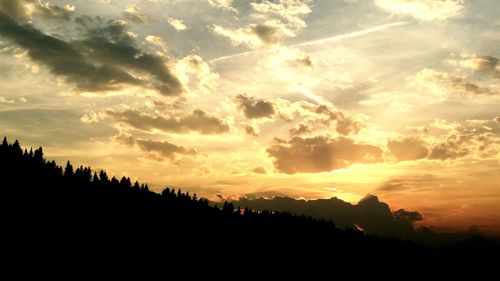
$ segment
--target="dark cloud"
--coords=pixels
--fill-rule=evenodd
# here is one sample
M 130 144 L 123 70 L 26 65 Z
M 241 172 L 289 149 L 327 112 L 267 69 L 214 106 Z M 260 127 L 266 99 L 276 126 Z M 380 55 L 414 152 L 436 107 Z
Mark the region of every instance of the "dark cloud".
M 437 144 L 432 147 L 430 151 L 429 159 L 436 160 L 451 160 L 463 157 L 467 155 L 471 152 L 467 146 L 467 144 L 472 136 L 473 135 L 458 135 L 460 136 L 450 137 L 445 141 Z
M 312 128 L 308 125 L 303 123 L 301 123 L 296 126 L 296 127 L 289 130 L 291 136 L 297 136 L 312 132 Z
M 241 109 L 243 109 L 245 116 L 250 119 L 255 119 L 268 117 L 268 118 L 274 115 L 275 111 L 274 107 L 272 103 L 264 100 L 248 96 L 244 94 L 241 94 L 236 97 L 236 102 Z
M 343 137 L 334 139 L 322 136 L 311 138 L 307 138 L 295 137 L 286 143 L 278 143 L 273 145 L 267 149 L 268 154 L 274 158 L 274 164 L 277 171 L 288 174 L 325 172 L 348 167 L 352 164 L 359 163 L 374 163 L 383 161 L 382 156 L 383 152 L 380 148 L 375 146 L 362 144 L 356 144 L 353 140 Z
M 495 72 L 497 71 L 496 67 L 497 67 L 499 61 L 497 58 L 490 56 L 480 56 L 473 58 L 466 61 L 466 66 L 480 72 Z
M 161 94 L 170 96 L 182 94 L 183 90 L 180 82 L 170 71 L 167 66 L 167 58 L 145 53 L 135 46 L 134 38 L 129 35 L 127 25 L 119 21 L 110 21 L 103 25 L 96 27 L 88 27 L 87 33 L 84 39 L 76 40 L 64 40 L 59 37 L 48 35 L 29 24 L 22 24 L 0 10 L 0 36 L 25 49 L 32 60 L 47 67 L 54 74 L 65 78 L 67 82 L 74 84 L 78 90 L 96 92 L 120 89 L 127 85 L 135 85 L 155 89 Z
M 293 36 L 291 32 L 281 20 L 269 20 L 262 23 L 256 24 L 250 24 L 236 29 L 232 28 L 227 28 L 217 25 L 213 25 L 213 31 L 216 33 L 229 39 L 233 45 L 247 44 L 252 47 L 258 47 L 279 45 L 283 38 Z
M 339 134 L 343 135 L 356 134 L 361 130 L 362 126 L 362 124 L 350 117 L 345 116 L 342 112 L 338 112 L 338 116 L 336 126 L 336 130 Z
M 454 143 L 445 142 L 437 145 L 433 147 L 429 156 L 429 159 L 436 160 L 451 160 L 463 157 L 467 155 L 470 151 L 466 148 L 462 148 L 454 144 Z
M 243 127 L 244 129 L 246 134 L 249 135 L 254 136 L 258 136 L 257 130 L 251 125 L 247 124 L 244 124 Z
M 278 26 L 265 24 L 257 24 L 249 27 L 251 33 L 254 33 L 263 43 L 271 45 L 274 44 L 278 44 L 281 40 L 283 35 L 282 31 Z
M 312 61 L 310 56 L 306 55 L 300 57 L 295 59 L 294 63 L 296 64 L 294 65 L 302 66 L 311 67 L 313 66 Z
M 166 141 L 156 141 L 141 139 L 136 139 L 130 134 L 123 132 L 121 132 L 111 138 L 121 144 L 128 146 L 132 146 L 136 145 L 144 152 L 148 154 L 146 155 L 150 158 L 161 161 L 167 159 L 174 160 L 177 154 L 188 155 L 196 155 L 197 151 L 193 148 L 188 148 L 170 143 Z
M 137 129 L 146 130 L 144 131 L 160 130 L 165 132 L 184 133 L 195 131 L 204 134 L 221 134 L 229 131 L 229 126 L 222 120 L 210 115 L 203 111 L 198 109 L 187 115 L 179 117 L 167 117 L 160 115 L 149 115 L 136 110 L 131 109 L 118 111 L 109 109 L 105 112 L 119 121 Z
M 97 24 L 103 24 L 104 22 L 104 20 L 99 16 L 92 17 L 87 15 L 80 15 L 74 19 L 74 22 L 78 25 L 82 27 L 87 28 L 94 26 Z
M 471 82 L 469 82 L 462 78 L 458 77 L 452 77 L 450 81 L 454 87 L 455 90 L 462 92 L 479 95 L 483 94 L 490 95 L 497 94 L 497 92 L 491 90 L 490 88 L 486 87 L 482 87 L 478 85 Z
M 315 113 L 323 115 L 328 118 L 322 120 L 323 123 L 328 126 L 334 121 L 336 121 L 336 130 L 339 134 L 343 135 L 356 134 L 363 128 L 362 124 L 351 117 L 347 116 L 343 112 L 333 110 L 327 106 L 323 105 L 320 105 L 313 109 Z
M 296 58 L 292 61 L 292 65 L 294 66 L 303 67 L 313 67 L 313 64 L 311 59 L 309 55 L 306 55 L 304 54 Z
M 425 142 L 417 138 L 402 138 L 404 139 L 390 140 L 388 143 L 388 147 L 391 153 L 400 161 L 405 161 L 422 159 L 427 157 L 429 151 Z
M 192 148 L 187 148 L 183 146 L 179 146 L 165 141 L 162 142 L 158 141 L 147 140 L 138 139 L 136 142 L 140 149 L 146 152 L 155 154 L 155 156 L 159 156 L 159 158 L 163 158 L 174 159 L 177 154 L 188 155 L 193 155 L 197 154 L 196 150 Z
M 466 79 L 461 77 L 451 76 L 446 73 L 443 73 L 434 71 L 430 73 L 432 78 L 436 82 L 454 92 L 458 93 L 462 93 L 472 95 L 495 95 L 500 93 L 488 87 L 484 87 L 477 84 L 469 81 Z
M 252 172 L 258 174 L 265 174 L 268 172 L 264 169 L 266 168 L 261 167 L 257 167 L 253 169 Z
M 362 199 L 356 204 L 351 204 L 336 198 L 312 200 L 300 200 L 284 197 L 275 197 L 272 199 L 256 198 L 254 194 L 251 194 L 247 197 L 243 197 L 237 201 L 232 201 L 235 206 L 247 207 L 257 210 L 269 210 L 285 212 L 289 212 L 294 214 L 310 216 L 317 219 L 332 220 L 336 226 L 342 228 L 349 227 L 354 228 L 359 227 L 369 234 L 400 237 L 401 238 L 410 238 L 415 234 L 413 224 L 413 222 L 423 218 L 418 212 L 400 211 L 393 213 L 387 204 L 379 201 L 377 197 L 372 195 L 368 195 Z
M 404 209 L 399 209 L 398 211 L 394 212 L 394 217 L 402 219 L 407 220 L 411 222 L 422 221 L 423 219 L 423 217 L 419 212 L 415 211 L 407 211 Z
M 37 4 L 41 6 L 38 10 L 38 13 L 45 18 L 63 20 L 69 20 L 73 17 L 74 13 L 73 7 L 68 5 L 64 7 L 62 7 L 54 5 L 50 5 L 48 4 L 42 5 L 39 3 Z
M 129 146 L 133 146 L 136 142 L 135 138 L 131 135 L 127 133 L 121 132 L 120 133 L 114 136 L 113 135 L 113 140 L 121 144 Z

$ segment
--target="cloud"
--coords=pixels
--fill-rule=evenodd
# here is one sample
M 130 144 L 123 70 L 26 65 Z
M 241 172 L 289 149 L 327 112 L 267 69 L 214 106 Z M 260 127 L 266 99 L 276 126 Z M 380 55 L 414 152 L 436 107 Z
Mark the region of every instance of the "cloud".
M 483 87 L 468 81 L 464 78 L 452 76 L 447 73 L 437 71 L 433 69 L 425 68 L 413 76 L 408 78 L 409 84 L 421 92 L 430 94 L 436 97 L 438 101 L 444 101 L 449 96 L 453 94 L 478 95 L 491 95 L 498 94 L 498 92 L 487 87 Z
M 492 75 L 495 79 L 500 79 L 500 68 L 499 59 L 495 57 L 491 56 L 479 56 L 475 55 L 461 54 L 461 60 L 457 63 L 461 66 L 465 68 L 474 71 L 472 72 L 488 75 Z
M 421 128 L 422 137 L 427 139 L 428 143 L 422 141 L 421 145 L 428 147 L 429 152 L 426 158 L 432 160 L 438 160 L 443 161 L 454 160 L 467 157 L 469 159 L 483 160 L 490 159 L 494 159 L 498 157 L 498 147 L 500 144 L 500 139 L 497 133 L 495 133 L 495 127 L 498 126 L 493 119 L 487 119 L 483 120 L 468 120 L 461 122 L 452 122 L 444 120 L 437 120 L 430 124 Z M 424 148 L 422 146 L 420 149 L 423 155 Z M 416 142 L 413 147 L 417 147 Z
M 237 14 L 238 12 L 233 6 L 233 0 L 208 0 L 208 3 L 212 6 L 218 8 L 220 8 L 227 11 L 233 12 Z
M 353 116 L 338 110 L 333 105 L 317 104 L 305 101 L 296 101 L 292 102 L 282 99 L 274 99 L 269 101 L 273 103 L 277 116 L 287 122 L 297 121 L 307 126 L 312 129 L 315 129 L 321 126 L 325 126 L 329 128 L 334 127 L 337 133 L 344 135 L 358 134 L 357 133 L 366 126 L 360 121 L 358 116 Z
M 356 134 L 361 130 L 362 126 L 362 124 L 356 120 L 350 117 L 345 116 L 342 112 L 338 112 L 337 124 L 336 125 L 336 130 L 339 134 L 343 135 Z
M 140 8 L 136 5 L 128 5 L 125 10 L 124 17 L 128 20 L 135 23 L 142 24 L 147 22 L 147 18 L 146 16 Z
M 333 110 L 328 106 L 324 105 L 320 105 L 314 108 L 314 112 L 328 117 L 322 120 L 325 124 L 329 126 L 332 121 L 336 121 L 336 130 L 339 134 L 343 135 L 356 134 L 360 131 L 363 126 L 360 122 L 350 117 L 339 111 Z
M 409 177 L 393 178 L 384 182 L 376 188 L 376 191 L 381 192 L 397 192 L 410 189 L 417 188 L 422 184 L 420 183 L 427 183 L 428 179 L 427 178 L 423 179 L 422 176 L 416 176 L 414 177 Z M 432 176 L 425 176 L 431 179 L 435 178 Z
M 2 0 L 0 3 L 0 11 L 13 18 L 20 21 L 24 22 L 28 22 L 32 18 L 33 14 L 39 15 L 45 18 L 50 19 L 66 20 L 70 20 L 74 13 L 75 7 L 68 4 L 62 7 L 44 2 L 35 0 Z
M 451 138 L 444 142 L 437 144 L 432 147 L 429 155 L 429 159 L 434 160 L 451 160 L 459 158 L 466 156 L 471 153 L 471 152 L 467 146 L 462 145 L 464 140 L 464 136 L 459 136 L 455 139 Z
M 495 122 L 500 124 L 500 116 L 498 116 L 494 118 L 494 120 Z
M 195 92 L 199 92 L 205 94 L 209 94 L 214 92 L 218 84 L 219 74 L 212 71 L 208 63 L 203 60 L 203 58 L 197 55 L 189 55 L 175 62 L 174 68 L 176 75 L 181 82 L 188 91 L 192 93 Z
M 261 167 L 257 167 L 251 171 L 254 173 L 259 174 L 265 174 L 268 172 L 264 169 L 266 168 Z
M 265 0 L 259 3 L 250 3 L 251 7 L 256 11 L 262 13 L 277 15 L 284 21 L 293 29 L 302 28 L 306 26 L 304 19 L 311 11 L 309 4 L 312 0 L 285 0 L 273 1 Z
M 174 18 L 169 17 L 168 19 L 167 17 L 167 21 L 175 30 L 180 31 L 184 31 L 188 29 L 188 28 L 184 23 L 182 20 Z
M 167 141 L 157 141 L 141 139 L 136 139 L 130 134 L 125 132 L 121 132 L 116 135 L 114 135 L 111 139 L 115 142 L 123 145 L 132 147 L 136 145 L 139 149 L 147 154 L 147 157 L 158 161 L 162 161 L 166 159 L 174 160 L 176 157 L 176 155 L 188 155 L 192 156 L 197 154 L 197 151 L 193 148 L 186 148 L 186 147 L 173 144 Z
M 249 119 L 269 118 L 275 114 L 275 110 L 273 104 L 270 102 L 245 95 L 246 94 L 241 94 L 236 97 L 236 102 L 239 107 L 243 110 L 245 116 Z
M 239 28 L 228 28 L 217 25 L 213 25 L 213 31 L 217 34 L 229 39 L 234 46 L 245 44 L 251 48 L 272 47 L 280 46 L 281 42 L 287 37 L 295 37 L 298 30 L 306 26 L 304 19 L 311 11 L 309 4 L 312 1 L 306 0 L 287 0 L 271 1 L 265 0 L 258 3 L 250 3 L 253 10 L 264 15 L 260 17 L 254 17 L 260 19 L 258 23 L 251 23 Z M 307 58 L 303 59 L 302 63 L 308 63 Z
M 1 96 L 0 97 L 0 103 L 10 104 L 14 104 L 15 102 L 14 100 L 6 98 L 7 97 Z
M 464 67 L 476 71 L 484 71 L 488 72 L 495 71 L 499 61 L 497 58 L 490 56 L 474 56 L 472 57 L 461 60 L 460 64 Z
M 296 127 L 289 130 L 291 136 L 297 136 L 309 133 L 313 132 L 312 131 L 312 129 L 309 125 L 301 123 L 299 125 L 298 123 Z
M 99 92 L 119 90 L 127 86 L 134 85 L 153 89 L 161 94 L 169 96 L 180 95 L 183 91 L 181 83 L 170 71 L 168 67 L 168 58 L 142 52 L 135 44 L 134 38 L 129 33 L 127 23 L 120 21 L 111 21 L 104 25 L 95 22 L 90 18 L 86 18 L 86 25 L 97 24 L 97 27 L 88 28 L 84 39 L 77 39 L 65 40 L 58 36 L 48 35 L 28 24 L 20 24 L 11 17 L 0 11 L 0 36 L 26 50 L 29 58 L 35 62 L 45 66 L 54 74 L 62 78 L 67 82 L 75 85 L 78 91 Z
M 217 25 L 213 25 L 213 31 L 217 34 L 227 38 L 231 41 L 231 44 L 235 46 L 245 44 L 251 47 L 255 48 L 268 46 L 279 45 L 285 36 L 293 37 L 294 35 L 281 21 L 273 20 L 269 20 L 265 22 L 257 24 L 250 24 L 244 27 L 238 28 L 227 28 Z
M 344 137 L 332 138 L 324 136 L 309 138 L 294 137 L 286 143 L 276 143 L 267 149 L 267 153 L 274 158 L 274 165 L 278 172 L 289 174 L 300 173 L 307 173 L 328 172 L 337 169 L 346 168 L 353 164 L 360 163 L 374 163 L 383 161 L 382 157 L 383 151 L 378 147 L 365 144 L 357 144 L 352 140 Z
M 248 124 L 244 124 L 243 127 L 245 131 L 246 134 L 249 135 L 253 136 L 257 136 L 259 135 L 257 129 L 253 126 Z
M 292 66 L 303 67 L 309 67 L 309 68 L 313 66 L 313 64 L 312 60 L 310 56 L 306 54 L 302 54 L 290 61 L 290 63 Z
M 411 222 L 422 221 L 423 219 L 423 217 L 419 212 L 415 211 L 407 211 L 404 209 L 400 209 L 395 212 L 394 213 L 395 218 L 397 218 L 407 220 Z
M 32 11 L 29 7 L 28 5 L 34 5 L 35 1 L 34 0 L 30 1 L 26 1 L 18 0 L 20 1 L 12 0 L 3 0 L 1 1 L 0 2 L 0 11 L 18 20 L 27 21 L 31 19 Z
M 156 158 L 163 159 L 165 158 L 173 160 L 178 154 L 185 155 L 196 155 L 197 151 L 192 148 L 188 148 L 170 143 L 166 141 L 161 142 L 159 141 L 146 140 L 138 139 L 136 142 L 139 148 L 144 151 L 149 153 Z
M 408 161 L 421 159 L 426 158 L 429 152 L 428 148 L 426 143 L 420 139 L 416 138 L 401 138 L 403 139 L 391 140 L 388 143 L 388 147 L 391 153 L 400 161 Z
M 162 49 L 165 49 L 166 45 L 165 39 L 164 41 L 160 36 L 151 35 L 149 35 L 145 37 L 145 41 L 150 44 L 154 46 L 158 47 Z
M 310 71 L 313 67 L 313 61 L 311 57 L 306 53 L 297 48 L 292 48 L 285 46 L 276 46 L 262 55 L 259 62 L 259 66 L 263 68 L 268 69 L 271 71 L 284 71 L 285 68 L 290 68 L 290 72 L 293 71 L 291 68 L 302 68 L 299 71 L 305 70 Z
M 81 122 L 84 123 L 90 124 L 94 123 L 98 123 L 100 118 L 99 114 L 94 112 L 90 112 L 83 115 L 80 119 Z
M 121 144 L 128 146 L 132 146 L 136 144 L 136 141 L 134 137 L 130 134 L 124 132 L 120 132 L 120 133 L 112 137 L 113 140 L 118 143 Z
M 407 15 L 419 20 L 428 21 L 440 21 L 461 15 L 464 8 L 463 0 L 375 0 L 375 4 L 381 8 L 386 10 L 394 14 L 403 15 Z
M 298 50 L 297 48 L 312 46 L 320 45 L 322 44 L 338 42 L 346 39 L 355 38 L 369 34 L 386 30 L 392 28 L 400 26 L 409 24 L 411 22 L 405 21 L 398 22 L 386 24 L 375 26 L 361 30 L 338 35 L 332 36 L 327 37 L 322 39 L 312 40 L 304 42 L 286 46 L 280 46 L 285 47 L 290 50 Z M 245 56 L 256 53 L 255 49 L 254 51 L 248 51 L 240 53 L 218 57 L 211 60 L 208 62 L 216 63 L 236 58 Z
M 175 117 L 158 115 L 151 115 L 135 110 L 130 109 L 118 111 L 117 110 L 107 109 L 106 113 L 120 122 L 122 122 L 134 128 L 146 131 L 159 130 L 165 132 L 181 133 L 196 132 L 203 134 L 221 134 L 229 131 L 229 126 L 222 120 L 210 115 L 203 111 L 198 109 L 195 110 L 190 114 L 179 117 Z
M 426 189 L 430 187 L 439 185 L 442 179 L 437 177 L 434 175 L 427 174 L 429 175 L 410 175 L 392 178 L 384 182 L 377 187 L 376 191 L 385 193 L 405 191 L 406 190 L 421 190 Z

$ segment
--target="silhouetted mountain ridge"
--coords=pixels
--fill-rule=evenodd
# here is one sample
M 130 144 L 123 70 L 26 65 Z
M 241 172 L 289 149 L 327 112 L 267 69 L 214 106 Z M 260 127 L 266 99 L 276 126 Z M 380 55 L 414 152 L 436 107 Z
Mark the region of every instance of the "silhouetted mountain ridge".
M 421 219 L 421 215 L 417 212 L 412 212 L 401 209 L 393 213 L 387 204 L 381 201 L 374 195 L 368 194 L 356 204 L 349 203 L 337 198 L 309 200 L 299 200 L 287 197 L 274 197 L 270 199 L 264 198 L 251 198 L 244 197 L 232 202 L 235 206 L 247 207 L 257 210 L 271 210 L 309 216 L 316 219 L 323 219 L 327 221 L 333 221 L 337 227 L 344 228 L 359 228 L 369 234 L 388 236 L 402 238 L 410 238 L 414 235 L 413 220 L 408 218 L 408 214 L 413 214 Z
M 414 228 L 414 223 L 423 219 L 422 215 L 417 211 L 411 211 L 404 209 L 400 209 L 392 212 L 389 205 L 379 200 L 377 196 L 368 194 L 364 197 L 356 204 L 349 203 L 335 197 L 328 199 L 314 199 L 310 200 L 300 199 L 296 199 L 284 196 L 264 197 L 254 196 L 254 194 L 249 194 L 231 202 L 236 206 L 247 207 L 258 211 L 265 210 L 271 210 L 281 212 L 288 212 L 293 214 L 309 216 L 315 219 L 335 222 L 335 226 L 343 229 L 350 228 L 362 230 L 365 234 L 409 240 L 430 246 L 437 246 L 456 243 L 467 240 L 476 236 L 482 236 L 481 232 L 474 225 L 469 232 L 436 232 L 427 227 Z M 494 236 L 488 239 L 498 240 Z

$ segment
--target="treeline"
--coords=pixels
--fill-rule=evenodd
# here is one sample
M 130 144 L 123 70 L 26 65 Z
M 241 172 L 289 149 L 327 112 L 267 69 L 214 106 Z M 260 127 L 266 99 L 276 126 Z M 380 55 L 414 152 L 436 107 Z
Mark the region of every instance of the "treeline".
M 100 216 L 114 216 L 112 222 L 125 220 L 131 222 L 139 217 L 141 221 L 150 221 L 150 216 L 156 219 L 163 217 L 164 221 L 157 221 L 157 225 L 164 225 L 169 228 L 168 224 L 174 222 L 176 227 L 182 224 L 183 228 L 176 229 L 172 227 L 173 231 L 206 225 L 222 227 L 244 225 L 248 224 L 253 226 L 264 225 L 270 229 L 279 229 L 283 227 L 297 228 L 293 230 L 322 231 L 338 232 L 333 223 L 302 216 L 297 216 L 286 213 L 263 211 L 257 212 L 247 208 L 243 210 L 234 207 L 233 203 L 225 202 L 221 208 L 204 198 L 198 198 L 196 194 L 191 195 L 187 192 L 166 188 L 159 194 L 150 190 L 147 184 L 134 183 L 127 177 L 118 178 L 109 176 L 105 171 L 94 171 L 89 167 L 75 167 L 68 161 L 64 167 L 57 165 L 55 161 L 48 161 L 43 157 L 43 148 L 23 150 L 17 140 L 10 145 L 5 137 L 0 148 L 0 173 L 5 185 L 1 191 L 4 200 L 3 205 L 17 211 L 14 215 L 21 215 L 36 209 L 35 214 L 29 213 L 30 218 L 38 213 L 51 212 L 52 217 L 64 216 L 69 219 L 65 223 L 72 224 L 72 218 L 67 216 L 71 214 L 78 218 L 92 217 L 96 222 L 100 222 Z M 348 235 L 363 235 L 352 229 Z
M 279 212 L 240 209 L 227 202 L 221 207 L 210 204 L 208 200 L 177 190 L 166 188 L 160 194 L 149 190 L 148 185 L 135 182 L 126 177 L 119 178 L 81 166 L 76 168 L 69 162 L 63 167 L 45 159 L 42 148 L 23 150 L 18 141 L 10 144 L 5 137 L 0 147 L 0 203 L 2 211 L 2 239 L 5 253 L 26 256 L 37 255 L 42 260 L 55 253 L 62 257 L 75 257 L 82 253 L 89 254 L 95 259 L 108 258 L 145 258 L 159 255 L 160 259 L 176 257 L 191 263 L 222 263 L 241 266 L 244 261 L 255 269 L 271 268 L 274 263 L 284 264 L 295 269 L 303 269 L 323 265 L 340 268 L 344 265 L 366 267 L 390 265 L 405 269 L 413 268 L 416 262 L 421 267 L 449 274 L 451 269 L 462 274 L 464 270 L 476 273 L 475 263 L 485 272 L 496 266 L 497 248 L 487 247 L 493 251 L 473 260 L 452 258 L 445 252 L 441 252 L 410 242 L 393 239 L 368 236 L 357 230 L 336 228 L 334 222 Z M 475 246 L 463 253 L 473 253 Z M 465 262 L 469 263 L 467 267 L 457 266 Z
M 23 150 L 17 140 L 11 144 L 4 138 L 0 150 L 0 171 L 3 184 L 1 190 L 3 207 L 7 207 L 9 214 L 18 219 L 32 220 L 43 215 L 46 223 L 55 222 L 77 227 L 81 224 L 95 224 L 105 228 L 113 227 L 130 227 L 129 231 L 135 232 L 135 224 L 145 228 L 189 235 L 196 235 L 203 231 L 205 236 L 224 235 L 226 229 L 237 235 L 249 236 L 248 232 L 260 232 L 268 234 L 286 233 L 292 236 L 307 235 L 307 233 L 324 233 L 357 237 L 362 237 L 363 233 L 353 230 L 338 230 L 333 223 L 302 216 L 297 216 L 287 213 L 264 211 L 257 212 L 247 208 L 243 210 L 234 207 L 232 203 L 225 202 L 222 207 L 209 204 L 209 200 L 178 190 L 166 188 L 159 194 L 149 190 L 148 184 L 132 183 L 129 177 L 117 178 L 109 175 L 104 171 L 94 171 L 89 167 L 75 167 L 68 161 L 64 167 L 43 158 L 43 148 Z M 206 231 L 209 226 L 210 232 Z

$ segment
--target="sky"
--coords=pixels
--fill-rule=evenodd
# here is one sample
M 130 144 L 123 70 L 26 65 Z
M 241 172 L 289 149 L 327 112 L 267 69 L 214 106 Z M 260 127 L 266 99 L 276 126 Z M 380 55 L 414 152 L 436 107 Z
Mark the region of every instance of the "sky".
M 210 199 L 250 196 L 286 196 L 309 199 L 336 197 L 349 202 L 356 202 L 368 193 L 376 195 L 394 209 L 418 210 L 423 216 L 422 224 L 441 230 L 464 230 L 475 224 L 483 232 L 500 234 L 500 17 L 500 6 L 497 0 L 156 0 L 66 0 L 62 1 L 0 0 L 0 133 L 28 147 L 43 146 L 46 157 L 64 164 L 67 160 L 147 183 L 158 192 L 166 186 L 179 188 Z

